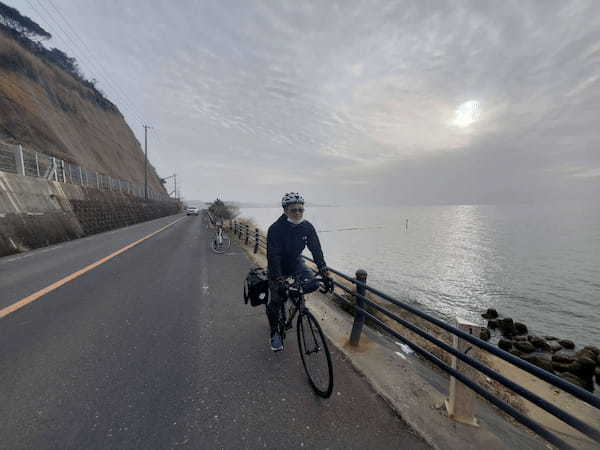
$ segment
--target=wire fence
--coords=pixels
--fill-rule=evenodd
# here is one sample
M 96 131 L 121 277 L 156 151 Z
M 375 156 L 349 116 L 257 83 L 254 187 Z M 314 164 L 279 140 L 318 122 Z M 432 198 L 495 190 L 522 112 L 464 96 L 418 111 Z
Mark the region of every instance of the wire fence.
M 45 178 L 49 180 L 83 186 L 89 188 L 93 188 L 103 191 L 122 192 L 142 198 L 146 197 L 144 185 L 136 184 L 126 180 L 117 179 L 110 176 L 92 171 L 76 164 L 53 157 L 40 152 L 26 150 L 20 145 L 0 143 L 0 171 L 12 173 L 24 176 Z M 147 192 L 147 198 L 154 200 L 175 200 L 164 192 L 158 192 L 148 187 Z
M 476 393 L 558 448 L 563 449 L 574 448 L 562 438 L 477 383 L 476 379 L 470 377 L 468 368 L 472 368 L 509 389 L 521 397 L 529 401 L 594 441 L 600 444 L 600 430 L 540 396 L 481 362 L 472 354 L 467 354 L 474 346 L 499 358 L 543 380 L 553 386 L 600 410 L 600 398 L 572 383 L 554 374 L 528 362 L 481 339 L 472 333 L 476 326 L 456 327 L 426 313 L 367 284 L 367 272 L 358 270 L 355 278 L 329 267 L 328 270 L 347 283 L 341 283 L 333 279 L 335 289 L 332 296 L 355 311 L 354 322 L 349 341 L 353 346 L 358 344 L 366 318 L 411 348 L 420 355 L 461 383 L 465 390 Z M 376 315 L 374 310 L 451 355 L 454 359 L 453 365 L 449 365 L 433 353 L 386 324 Z M 252 245 L 255 254 L 261 249 L 266 252 L 267 240 L 258 229 L 251 230 L 245 223 L 233 222 L 233 234 L 245 245 Z M 443 330 L 454 336 L 454 345 L 449 345 L 428 332 L 426 327 L 415 325 L 382 305 L 391 305 Z M 473 406 L 463 405 L 470 399 L 451 387 L 448 404 L 462 404 L 463 411 L 467 411 Z M 355 302 L 349 301 L 347 296 L 354 298 Z M 310 258 L 302 256 L 307 260 L 314 263 Z M 367 291 L 372 297 L 367 297 Z

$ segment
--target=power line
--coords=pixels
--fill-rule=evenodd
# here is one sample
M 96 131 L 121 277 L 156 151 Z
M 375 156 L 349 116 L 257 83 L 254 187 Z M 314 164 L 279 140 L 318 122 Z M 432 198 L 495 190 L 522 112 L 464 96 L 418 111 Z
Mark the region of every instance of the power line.
M 40 0 L 37 1 L 40 7 L 44 10 L 45 14 L 43 14 L 32 4 L 30 0 L 27 0 L 33 10 L 39 14 L 48 25 L 54 25 L 54 28 L 58 29 L 63 35 L 56 33 L 56 37 L 60 39 L 66 47 L 70 46 L 80 53 L 81 59 L 85 59 L 89 64 L 90 66 L 94 66 L 97 71 L 98 69 L 92 57 L 92 59 L 76 44 L 70 34 L 65 30 L 54 16 L 44 5 Z M 123 105 L 130 113 L 136 119 L 143 123 L 143 121 L 141 117 L 133 107 L 124 102 Z M 101 77 L 115 90 L 116 97 L 122 97 L 110 81 L 106 80 L 104 76 Z M 52 23 L 47 19 L 49 18 L 52 22 Z
M 141 116 L 134 107 L 132 101 L 124 91 L 110 76 L 108 72 L 98 59 L 93 58 L 93 53 L 83 38 L 77 32 L 66 17 L 62 13 L 52 0 L 47 0 L 51 6 L 53 8 L 73 34 L 79 41 L 84 49 L 87 51 L 96 65 L 104 75 L 107 81 L 113 88 L 129 105 L 131 110 L 133 110 Z
M 98 71 L 98 75 L 115 91 L 116 96 L 123 97 L 116 88 L 109 76 L 100 73 L 100 70 L 92 53 L 89 50 L 89 56 L 86 52 L 75 40 L 71 34 L 65 30 L 55 17 L 44 5 L 40 0 L 37 0 L 38 3 L 44 10 L 63 34 L 70 42 L 75 49 L 84 57 L 86 61 Z M 123 100 L 123 105 L 133 113 L 138 116 L 138 120 L 142 121 L 141 117 L 133 107 L 124 101 Z M 64 18 L 66 25 L 70 27 L 70 26 Z
M 70 43 L 72 48 L 76 50 L 80 55 L 80 59 L 88 62 L 89 66 L 94 68 L 94 70 L 100 72 L 93 56 L 94 55 L 88 55 L 75 41 L 72 35 L 64 29 L 56 18 L 45 6 L 40 0 L 37 0 L 38 3 L 55 25 L 60 32 L 62 32 L 64 38 Z M 124 101 L 121 106 L 126 110 L 129 110 L 132 116 L 137 116 L 137 120 L 141 122 L 143 121 L 141 117 L 134 108 Z M 115 88 L 111 80 L 106 78 L 103 74 L 98 73 L 99 77 L 103 79 L 107 84 L 115 90 L 115 97 L 119 98 L 122 97 Z

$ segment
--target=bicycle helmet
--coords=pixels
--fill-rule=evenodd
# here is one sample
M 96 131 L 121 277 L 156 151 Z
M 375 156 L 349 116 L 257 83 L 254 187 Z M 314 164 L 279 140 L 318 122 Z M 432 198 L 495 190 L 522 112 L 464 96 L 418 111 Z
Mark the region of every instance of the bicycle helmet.
M 292 192 L 290 193 L 286 193 L 283 197 L 281 203 L 283 208 L 286 208 L 288 205 L 293 204 L 304 204 L 304 199 L 301 194 L 300 194 L 296 192 Z

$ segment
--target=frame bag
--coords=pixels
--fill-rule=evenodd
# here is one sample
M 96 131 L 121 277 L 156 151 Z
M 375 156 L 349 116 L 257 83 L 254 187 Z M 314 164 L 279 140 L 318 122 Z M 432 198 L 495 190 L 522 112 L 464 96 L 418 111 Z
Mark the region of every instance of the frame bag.
M 250 301 L 251 306 L 255 307 L 268 302 L 269 290 L 269 285 L 267 271 L 262 268 L 258 267 L 250 270 L 244 282 L 244 289 L 243 294 L 245 305 Z

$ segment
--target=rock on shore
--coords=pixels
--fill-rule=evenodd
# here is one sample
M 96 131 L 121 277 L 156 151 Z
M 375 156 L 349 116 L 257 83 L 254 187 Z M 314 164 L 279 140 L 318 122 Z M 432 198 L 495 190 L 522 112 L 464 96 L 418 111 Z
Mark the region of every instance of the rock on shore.
M 549 335 L 541 336 L 529 334 L 528 326 L 521 322 L 516 322 L 510 317 L 503 317 L 494 309 L 489 309 L 481 316 L 488 320 L 487 328 L 482 330 L 480 337 L 485 341 L 496 338 L 498 347 L 539 367 L 591 392 L 593 392 L 595 387 L 594 380 L 600 386 L 600 348 L 593 346 L 587 346 L 575 352 L 576 345 L 572 340 L 559 338 Z

